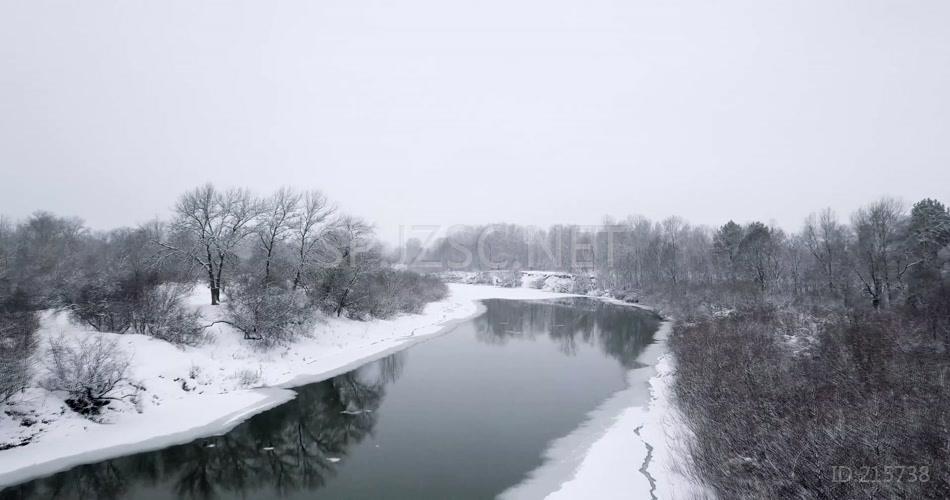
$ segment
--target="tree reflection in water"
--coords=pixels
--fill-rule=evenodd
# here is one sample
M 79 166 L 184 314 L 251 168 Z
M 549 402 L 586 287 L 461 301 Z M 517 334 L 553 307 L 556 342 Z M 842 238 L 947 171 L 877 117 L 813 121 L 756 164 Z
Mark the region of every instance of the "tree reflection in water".
M 557 341 L 562 352 L 570 356 L 576 351 L 578 341 L 599 346 L 607 355 L 616 359 L 627 369 L 637 367 L 636 360 L 642 350 L 653 341 L 653 335 L 659 326 L 660 318 L 652 312 L 627 306 L 611 304 L 592 298 L 573 297 L 553 300 L 527 302 L 523 301 L 497 300 L 486 301 L 486 312 L 474 320 L 480 340 L 489 343 L 504 343 L 513 338 L 530 338 L 546 334 L 552 339 Z
M 213 499 L 225 494 L 242 496 L 264 488 L 282 496 L 294 491 L 318 489 L 333 474 L 337 463 L 346 457 L 347 449 L 367 436 L 376 424 L 377 410 L 384 396 L 385 386 L 398 378 L 404 364 L 403 354 L 398 353 L 372 364 L 326 381 L 297 388 L 296 400 L 258 415 L 226 434 L 160 450 L 78 467 L 53 476 L 3 490 L 0 499 L 50 498 L 55 499 L 113 499 L 130 497 L 139 492 L 157 487 L 182 498 Z

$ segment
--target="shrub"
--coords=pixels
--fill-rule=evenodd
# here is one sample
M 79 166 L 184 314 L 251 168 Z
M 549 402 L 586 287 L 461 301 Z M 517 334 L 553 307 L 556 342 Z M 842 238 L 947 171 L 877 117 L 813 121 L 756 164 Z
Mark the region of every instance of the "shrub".
M 389 269 L 382 269 L 368 275 L 355 289 L 355 296 L 360 298 L 349 305 L 348 312 L 353 318 L 365 315 L 380 318 L 387 318 L 400 313 L 420 313 L 427 303 L 444 299 L 448 294 L 448 287 L 435 276 L 423 275 L 409 271 Z
M 90 326 L 97 331 L 112 332 L 121 332 L 128 328 L 130 316 L 129 306 L 119 295 L 118 286 L 104 281 L 82 284 L 74 295 L 68 298 L 70 313 L 74 319 Z
M 812 319 L 783 309 L 761 305 L 741 308 L 727 317 L 679 323 L 669 341 L 677 360 L 676 397 L 696 438 L 691 450 L 695 473 L 726 498 L 947 498 L 950 493 L 947 464 L 950 457 L 944 444 L 950 440 L 944 409 L 950 401 L 950 390 L 943 379 L 949 365 L 940 345 L 928 341 L 926 329 L 893 315 L 882 313 L 824 322 L 814 334 Z M 858 474 L 865 467 L 900 466 L 929 467 L 930 481 L 835 481 L 835 469 L 846 467 Z
M 494 285 L 507 288 L 514 288 L 522 286 L 522 273 L 516 269 L 514 270 L 505 270 L 494 273 Z
M 252 387 L 259 384 L 261 380 L 261 372 L 250 369 L 242 369 L 236 372 L 235 372 L 233 376 L 237 383 L 241 387 Z
M 496 269 L 497 270 L 480 271 L 476 272 L 470 281 L 474 284 L 485 284 L 507 288 L 522 287 L 522 272 L 516 269 L 512 270 Z
M 126 396 L 116 396 L 116 392 L 120 384 L 126 380 L 126 373 L 130 364 L 130 359 L 117 345 L 115 339 L 106 339 L 100 336 L 82 340 L 72 340 L 62 337 L 50 340 L 46 361 L 47 376 L 42 385 L 49 391 L 65 391 L 68 395 L 66 402 L 73 410 L 84 415 L 95 415 L 111 400 L 121 399 Z
M 580 294 L 586 294 L 594 289 L 594 282 L 588 274 L 580 273 L 575 275 L 571 285 L 571 293 Z
M 543 274 L 536 275 L 530 275 L 526 277 L 526 287 L 536 289 L 541 289 L 544 287 L 547 276 Z
M 124 333 L 130 331 L 151 336 L 180 345 L 195 345 L 200 341 L 203 330 L 198 324 L 200 313 L 188 308 L 182 301 L 192 286 L 173 283 L 159 284 L 155 275 L 132 274 L 118 280 L 102 279 L 82 285 L 77 292 L 68 295 L 69 311 L 73 318 L 102 332 Z
M 305 295 L 302 291 L 287 290 L 275 285 L 266 286 L 254 283 L 245 283 L 229 289 L 228 312 L 228 323 L 243 332 L 245 339 L 261 341 L 264 346 L 271 346 L 278 343 L 286 342 L 309 330 L 314 318 Z
M 199 324 L 200 312 L 191 309 L 183 303 L 183 299 L 192 287 L 178 284 L 166 284 L 152 289 L 145 293 L 132 320 L 131 326 L 134 331 L 179 345 L 197 345 L 203 337 L 204 328 Z
M 470 281 L 473 284 L 479 284 L 496 285 L 497 281 L 496 277 L 496 273 L 489 271 L 478 271 L 473 276 Z
M 30 381 L 30 357 L 35 347 L 35 339 L 34 334 L 38 327 L 38 322 L 35 314 L 31 311 L 19 311 L 15 312 L 0 312 L 0 403 L 5 402 L 28 385 Z

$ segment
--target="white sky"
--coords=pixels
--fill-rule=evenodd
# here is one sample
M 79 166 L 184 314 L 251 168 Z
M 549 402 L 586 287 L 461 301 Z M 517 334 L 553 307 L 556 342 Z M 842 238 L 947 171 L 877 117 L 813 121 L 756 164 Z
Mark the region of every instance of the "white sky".
M 950 7 L 946 0 L 747 0 L 466 0 L 102 1 L 0 0 L 0 212 L 20 219 L 38 208 L 79 216 L 98 229 L 165 216 L 178 193 L 206 181 L 267 191 L 281 185 L 320 188 L 347 210 L 375 222 L 384 238 L 394 239 L 399 225 L 507 221 L 543 225 L 559 222 L 595 224 L 606 214 L 681 215 L 696 223 L 759 219 L 796 229 L 806 213 L 830 205 L 843 214 L 886 193 L 912 201 L 928 195 L 950 201 Z

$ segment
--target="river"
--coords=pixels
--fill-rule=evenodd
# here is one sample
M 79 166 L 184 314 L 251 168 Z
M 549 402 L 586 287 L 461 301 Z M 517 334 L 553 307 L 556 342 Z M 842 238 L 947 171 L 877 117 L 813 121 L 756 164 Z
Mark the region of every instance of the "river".
M 543 463 L 542 455 L 551 442 L 572 432 L 605 400 L 628 385 L 627 374 L 645 347 L 652 343 L 661 320 L 651 312 L 584 297 L 541 301 L 487 300 L 482 313 L 455 326 L 451 332 L 328 380 L 298 387 L 296 399 L 253 417 L 223 435 L 199 439 L 191 443 L 90 464 L 4 489 L 0 498 L 199 499 L 274 498 L 418 499 L 423 498 L 481 499 L 494 497 L 523 480 Z

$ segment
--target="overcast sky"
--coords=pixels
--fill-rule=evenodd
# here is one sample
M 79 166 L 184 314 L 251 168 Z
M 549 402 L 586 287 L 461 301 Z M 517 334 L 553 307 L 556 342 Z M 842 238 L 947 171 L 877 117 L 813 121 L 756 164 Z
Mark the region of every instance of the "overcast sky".
M 830 205 L 843 214 L 886 193 L 912 201 L 928 195 L 950 201 L 950 4 L 945 0 L 710 1 L 706 0 L 505 0 L 109 1 L 0 0 L 0 213 L 20 219 L 38 208 L 81 217 L 98 229 L 164 217 L 178 193 L 207 181 L 265 192 L 282 185 L 321 189 L 348 211 L 372 220 L 388 240 L 400 225 L 507 221 L 543 225 L 559 222 L 594 224 L 606 214 L 680 215 L 699 224 L 758 219 L 797 229 L 806 213 Z

